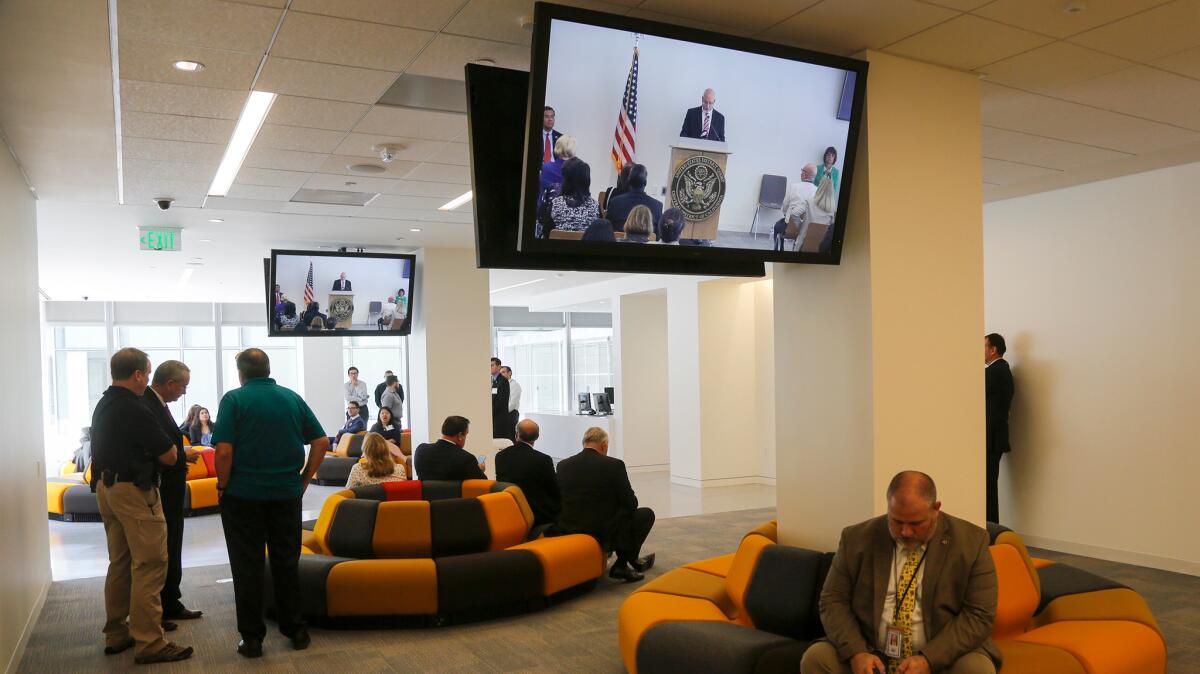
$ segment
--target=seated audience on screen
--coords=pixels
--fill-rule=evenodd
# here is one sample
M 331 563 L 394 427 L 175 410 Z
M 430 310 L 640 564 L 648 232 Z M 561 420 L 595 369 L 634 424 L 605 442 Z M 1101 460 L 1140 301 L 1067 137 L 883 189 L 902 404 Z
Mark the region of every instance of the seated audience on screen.
M 616 185 L 606 189 L 605 193 L 604 208 L 603 216 L 607 217 L 606 213 L 614 198 L 628 192 L 629 190 L 629 176 L 632 169 L 635 164 L 631 162 L 622 165 L 617 177 Z
M 346 483 L 346 488 L 406 480 L 407 476 L 403 465 L 395 462 L 384 439 L 379 433 L 370 432 L 364 438 L 362 447 L 363 455 L 363 460 L 355 464 L 352 468 Z
M 648 173 L 646 167 L 640 164 L 633 164 L 629 177 L 629 190 L 625 193 L 613 198 L 607 205 L 606 218 L 612 222 L 616 231 L 622 231 L 626 220 L 632 209 L 639 205 L 647 207 L 651 213 L 653 223 L 657 223 L 661 216 L 663 208 L 662 202 L 646 193 L 645 189 L 647 184 Z
M 189 409 L 185 419 L 179 426 L 180 433 L 189 433 L 190 428 L 202 406 L 198 404 L 193 404 Z
M 831 179 L 833 189 L 836 193 L 840 188 L 840 174 L 835 165 L 837 160 L 838 153 L 835 147 L 830 146 L 825 151 L 822 164 L 816 170 L 813 181 L 818 187 L 825 175 L 829 175 Z
M 577 141 L 574 136 L 563 135 L 558 137 L 554 145 L 552 159 L 543 163 L 539 179 L 539 191 L 542 192 L 552 185 L 562 184 L 563 180 L 562 168 L 565 161 L 576 157 Z
M 561 194 L 552 198 L 544 205 L 543 232 L 547 233 L 549 229 L 558 229 L 566 231 L 584 231 L 593 220 L 599 217 L 599 206 L 590 193 L 590 165 L 578 158 L 572 158 L 563 163 L 563 180 Z
M 209 409 L 200 407 L 195 418 L 187 431 L 189 442 L 194 446 L 199 446 L 212 447 L 212 431 L 214 423 L 211 419 Z
M 414 471 L 420 480 L 438 480 L 461 481 L 469 479 L 486 479 L 483 469 L 485 465 L 463 448 L 469 431 L 469 420 L 460 416 L 449 416 L 444 420 L 441 430 L 441 438 L 434 443 L 423 443 L 414 450 Z
M 613 225 L 607 219 L 597 218 L 588 226 L 582 237 L 582 241 L 605 242 L 616 242 Z
M 343 435 L 348 433 L 352 434 L 362 432 L 366 430 L 366 422 L 360 415 L 360 405 L 356 402 L 350 402 L 347 407 L 347 419 L 345 424 L 337 433 L 335 440 L 335 445 Z
M 395 297 L 396 309 L 394 318 L 402 321 L 408 316 L 408 300 L 405 289 L 398 289 Z
M 658 226 L 656 232 L 660 242 L 665 245 L 679 245 L 680 241 L 680 237 L 685 223 L 682 210 L 675 208 L 664 210 Z
M 625 225 L 625 235 L 624 242 L 637 243 L 648 243 L 653 233 L 652 213 L 649 208 L 643 205 L 636 205 L 629 213 Z
M 283 310 L 279 318 L 279 324 L 282 329 L 289 330 L 294 330 L 296 326 L 300 323 L 301 318 L 297 315 L 295 303 L 285 299 L 283 306 Z
M 395 315 L 396 305 L 394 296 L 389 296 L 382 304 L 380 314 L 377 320 L 377 326 L 385 326 L 390 325 Z
M 540 435 L 540 428 L 536 422 L 525 418 L 516 425 L 516 440 L 513 445 L 500 451 L 495 458 L 497 481 L 514 483 L 520 487 L 535 517 L 535 526 L 552 523 L 557 519 L 562 504 L 552 457 L 533 448 Z
M 402 431 L 399 419 L 393 416 L 392 411 L 387 407 L 381 407 L 377 417 L 377 421 L 369 428 L 370 432 L 379 434 L 388 442 L 394 444 L 398 450 L 402 443 L 401 439 Z
M 817 170 L 814 164 L 809 163 L 802 167 L 800 180 L 792 182 L 789 186 L 781 207 L 783 217 L 775 223 L 773 234 L 775 251 L 783 251 L 785 240 L 784 236 L 790 223 L 798 234 L 808 218 L 811 206 L 811 201 L 818 187 L 812 182 Z
M 311 326 L 313 322 L 314 318 L 320 318 L 323 324 L 326 317 L 323 313 L 320 312 L 319 302 L 314 301 L 309 303 L 305 311 L 301 317 L 301 322 L 307 326 Z

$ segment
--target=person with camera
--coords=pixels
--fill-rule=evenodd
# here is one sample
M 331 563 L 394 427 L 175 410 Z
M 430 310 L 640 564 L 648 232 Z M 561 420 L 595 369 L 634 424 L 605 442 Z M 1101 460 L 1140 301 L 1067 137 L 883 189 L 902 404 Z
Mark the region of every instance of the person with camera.
M 146 353 L 134 348 L 123 348 L 110 359 L 111 384 L 97 404 L 92 419 L 92 488 L 95 492 L 106 535 L 110 561 L 105 584 L 106 622 L 103 629 L 106 655 L 113 655 L 135 647 L 135 663 L 144 664 L 185 660 L 193 655 L 193 649 L 166 641 L 163 635 L 161 594 L 168 571 L 167 529 L 158 487 L 160 466 L 174 466 L 180 450 L 164 430 L 159 420 L 142 401 L 151 376 L 151 363 Z

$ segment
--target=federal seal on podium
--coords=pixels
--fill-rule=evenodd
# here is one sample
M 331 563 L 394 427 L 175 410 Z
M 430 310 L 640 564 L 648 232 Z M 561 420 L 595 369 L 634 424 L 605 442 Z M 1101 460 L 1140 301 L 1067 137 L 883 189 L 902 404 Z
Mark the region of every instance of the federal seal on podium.
M 338 324 L 351 322 L 354 309 L 353 301 L 351 297 L 341 297 L 333 296 L 331 300 L 329 308 L 329 315 L 337 319 Z
M 689 158 L 679 164 L 672 176 L 670 186 L 673 206 L 681 210 L 686 220 L 699 221 L 707 219 L 719 209 L 726 192 L 726 180 L 724 172 L 714 160 L 706 156 L 698 155 Z

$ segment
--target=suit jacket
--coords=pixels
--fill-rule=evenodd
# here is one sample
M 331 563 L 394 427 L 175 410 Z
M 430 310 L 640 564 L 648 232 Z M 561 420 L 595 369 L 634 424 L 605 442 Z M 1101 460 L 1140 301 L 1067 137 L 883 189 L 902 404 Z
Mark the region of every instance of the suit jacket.
M 344 281 L 338 279 L 333 282 L 332 290 L 337 291 L 352 291 L 352 282 L 348 279 Z M 343 285 L 345 287 L 338 287 Z
M 632 189 L 615 197 L 607 205 L 606 217 L 613 225 L 615 231 L 623 231 L 624 224 L 630 212 L 635 206 L 644 205 L 650 209 L 655 233 L 658 234 L 658 227 L 663 208 L 662 202 L 640 190 Z
M 162 402 L 151 387 L 147 386 L 143 394 L 143 401 L 153 414 L 176 447 L 177 451 L 176 463 L 171 466 L 158 465 L 159 472 L 165 475 L 175 473 L 186 473 L 188 469 L 183 440 L 183 434 L 169 410 Z
M 434 443 L 424 443 L 418 446 L 414 452 L 414 470 L 420 480 L 437 480 L 460 481 L 471 479 L 487 479 L 480 469 L 476 457 L 452 442 L 440 438 Z
M 606 456 L 590 448 L 585 448 L 579 453 L 560 462 L 557 468 L 557 478 L 562 500 L 562 510 L 558 520 L 559 528 L 568 533 L 586 533 L 606 542 L 614 524 L 635 511 L 638 506 L 638 500 L 632 488 L 624 462 L 618 459 Z
M 492 420 L 492 437 L 512 440 L 508 412 L 508 406 L 510 395 L 510 388 L 508 380 L 501 374 L 497 374 L 492 380 L 491 385 L 493 392 L 491 398 Z
M 1008 422 L 1010 409 L 1015 389 L 1009 364 L 1002 358 L 995 361 L 985 369 L 986 431 L 986 450 L 988 454 L 1006 453 L 1011 451 Z
M 556 520 L 561 508 L 561 498 L 552 458 L 537 450 L 529 444 L 517 441 L 514 445 L 500 451 L 495 458 L 495 468 L 498 481 L 514 483 L 521 488 L 535 517 L 535 525 L 551 523 Z
M 725 120 L 724 115 L 714 109 L 711 113 L 710 127 L 708 136 L 702 136 L 703 123 L 702 108 L 698 106 L 687 111 L 680 133 L 680 137 L 703 139 L 725 142 Z
M 977 649 L 985 650 L 1000 670 L 1001 654 L 990 638 L 997 608 L 997 580 L 986 531 L 965 521 L 941 512 L 927 548 L 921 590 L 921 608 L 927 642 L 921 651 L 935 672 L 949 668 L 959 657 Z M 858 653 L 882 650 L 876 642 L 896 546 L 884 515 L 844 529 L 820 598 L 820 615 L 828 638 L 842 661 Z

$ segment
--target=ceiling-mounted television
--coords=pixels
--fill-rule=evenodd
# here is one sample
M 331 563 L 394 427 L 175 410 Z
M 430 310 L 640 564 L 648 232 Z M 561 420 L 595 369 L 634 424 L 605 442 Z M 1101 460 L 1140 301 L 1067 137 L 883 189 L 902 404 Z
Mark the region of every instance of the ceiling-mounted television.
M 520 251 L 591 257 L 611 255 L 663 261 L 681 259 L 839 263 L 844 236 L 868 67 L 864 61 L 717 33 L 539 2 L 535 7 L 522 194 Z
M 292 250 L 272 250 L 270 260 L 270 284 L 268 292 L 268 335 L 273 336 L 321 337 L 362 336 L 401 336 L 410 334 L 415 300 L 413 284 L 416 256 L 411 254 L 395 254 Z

